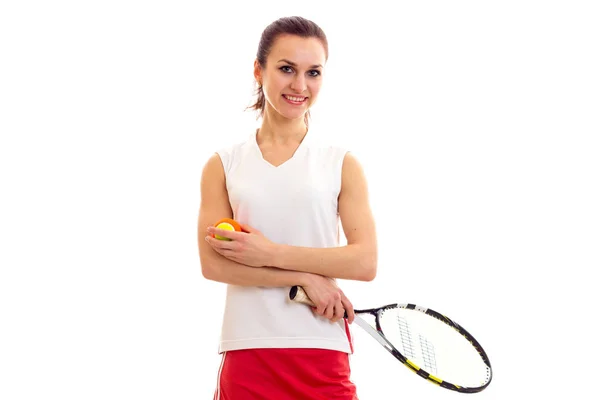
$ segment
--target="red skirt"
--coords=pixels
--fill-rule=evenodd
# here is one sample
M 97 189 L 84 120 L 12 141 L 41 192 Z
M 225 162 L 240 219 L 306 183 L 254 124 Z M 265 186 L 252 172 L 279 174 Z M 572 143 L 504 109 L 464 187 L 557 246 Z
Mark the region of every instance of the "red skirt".
M 248 349 L 225 352 L 220 366 L 214 400 L 358 400 L 355 386 L 350 379 L 349 355 L 343 352 L 323 349 L 283 348 L 266 348 L 262 349 Z

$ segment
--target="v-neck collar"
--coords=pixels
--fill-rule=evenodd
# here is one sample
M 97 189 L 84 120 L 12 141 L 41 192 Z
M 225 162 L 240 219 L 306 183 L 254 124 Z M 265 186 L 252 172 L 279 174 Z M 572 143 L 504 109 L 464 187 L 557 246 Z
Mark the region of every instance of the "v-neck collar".
M 306 143 L 310 133 L 310 129 L 307 130 L 307 132 L 292 156 L 282 163 L 276 166 L 265 159 L 261 150 L 258 144 L 257 138 L 259 130 L 258 127 L 255 132 L 251 136 L 251 140 L 254 147 L 260 159 L 269 167 L 274 169 L 278 169 L 283 167 L 287 165 L 293 161 L 301 151 L 304 147 Z

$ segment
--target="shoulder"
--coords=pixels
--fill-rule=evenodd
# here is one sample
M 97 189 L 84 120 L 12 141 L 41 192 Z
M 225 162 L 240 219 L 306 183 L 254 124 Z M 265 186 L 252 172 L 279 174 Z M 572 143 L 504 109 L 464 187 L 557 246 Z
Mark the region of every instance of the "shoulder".
M 238 159 L 246 152 L 247 152 L 251 145 L 251 140 L 247 138 L 246 140 L 239 140 L 233 143 L 228 145 L 224 145 L 217 149 L 207 162 L 207 166 L 210 164 L 220 164 L 224 171 L 229 171 L 234 163 L 236 159 Z
M 356 155 L 354 151 L 345 140 L 339 138 L 335 138 L 327 134 L 327 132 L 318 131 L 311 137 L 307 145 L 310 151 L 326 156 L 335 158 L 341 163 L 347 163 L 353 166 L 360 166 L 359 158 Z
M 343 160 L 342 169 L 343 179 L 350 182 L 355 180 L 364 181 L 365 177 L 364 169 L 358 157 L 351 152 L 346 152 Z
M 223 175 L 234 158 L 236 153 L 238 153 L 243 145 L 243 143 L 235 143 L 235 144 L 219 148 L 211 155 L 205 163 L 203 169 L 204 173 L 212 176 L 217 175 Z
M 202 172 L 202 180 L 212 180 L 222 178 L 225 174 L 225 170 L 222 159 L 219 153 L 213 153 L 205 163 Z
M 333 161 L 337 161 L 340 166 L 346 154 L 348 153 L 349 149 L 340 142 L 339 139 L 333 138 L 326 130 L 320 129 L 312 129 L 311 135 L 308 139 L 308 142 L 306 146 L 312 153 Z
M 231 144 L 219 147 L 216 151 L 215 153 L 223 157 L 224 157 L 235 154 L 241 151 L 246 147 L 248 147 L 250 143 L 249 139 L 241 141 L 237 141 Z

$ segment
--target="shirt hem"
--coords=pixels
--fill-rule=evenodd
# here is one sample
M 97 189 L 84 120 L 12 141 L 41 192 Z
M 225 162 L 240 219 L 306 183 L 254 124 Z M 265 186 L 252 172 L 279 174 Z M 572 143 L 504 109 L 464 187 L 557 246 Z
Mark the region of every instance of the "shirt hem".
M 218 353 L 222 353 L 228 351 L 247 349 L 266 348 L 316 348 L 330 350 L 340 351 L 345 353 L 352 354 L 351 348 L 348 341 L 331 340 L 303 338 L 263 338 L 259 339 L 252 339 L 221 341 L 219 346 Z

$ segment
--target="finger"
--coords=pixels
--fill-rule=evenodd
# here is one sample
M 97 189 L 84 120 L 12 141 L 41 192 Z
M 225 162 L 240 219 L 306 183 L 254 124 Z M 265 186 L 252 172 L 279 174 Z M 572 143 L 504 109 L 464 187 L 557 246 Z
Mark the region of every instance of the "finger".
M 245 233 L 227 230 L 214 227 L 213 228 L 212 226 L 207 228 L 207 232 L 211 235 L 216 235 L 232 240 L 242 240 L 244 237 Z
M 344 308 L 345 312 L 347 315 L 347 319 L 349 324 L 350 324 L 354 321 L 355 315 L 354 309 L 352 304 L 345 295 L 342 295 L 342 299 L 341 301 Z
M 330 303 L 325 310 L 324 317 L 330 320 L 332 319 L 334 315 L 335 303 Z
M 240 226 L 242 230 L 242 232 L 249 233 L 261 234 L 261 232 L 254 228 L 246 224 L 240 224 Z
M 324 315 L 324 314 L 326 310 L 327 305 L 328 304 L 320 302 L 322 303 L 317 304 L 317 307 L 315 307 L 316 311 L 317 314 L 320 315 Z
M 233 251 L 225 249 L 215 249 L 217 248 L 213 249 L 221 256 L 238 263 L 242 263 L 239 258 L 237 253 Z
M 335 322 L 336 322 L 343 318 L 344 316 L 345 309 L 344 308 L 341 301 L 335 304 L 335 313 L 333 319 L 330 321 Z
M 255 229 L 250 226 L 246 224 L 240 224 L 240 226 L 243 232 L 251 233 L 255 232 Z
M 224 255 L 224 251 L 226 250 L 220 248 L 220 247 L 215 246 L 211 243 L 209 238 L 206 238 L 206 240 L 214 251 L 219 254 L 222 255 Z
M 227 230 L 226 230 L 214 227 L 208 227 L 207 230 L 208 234 L 216 238 L 216 235 L 217 236 L 231 240 L 233 240 L 233 238 L 231 234 L 235 232 Z
M 227 241 L 221 240 L 214 238 L 211 236 L 206 236 L 205 239 L 215 250 L 219 249 L 220 250 L 233 250 L 235 245 L 232 241 Z

